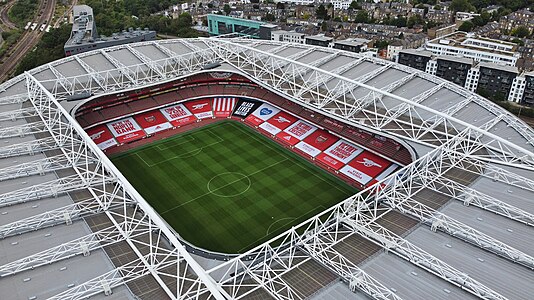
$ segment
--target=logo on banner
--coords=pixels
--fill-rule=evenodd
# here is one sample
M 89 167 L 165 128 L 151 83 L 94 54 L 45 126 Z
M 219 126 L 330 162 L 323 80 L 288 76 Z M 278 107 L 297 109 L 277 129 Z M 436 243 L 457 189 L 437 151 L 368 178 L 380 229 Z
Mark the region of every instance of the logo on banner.
M 238 115 L 244 116 L 248 115 L 248 114 L 253 107 L 254 105 L 254 103 L 248 102 L 243 102 L 240 106 L 236 111 L 235 114 Z
M 366 158 L 363 158 L 363 161 L 358 161 L 358 163 L 360 163 L 367 167 L 373 167 L 375 166 L 379 168 L 383 167 L 379 164 L 370 159 Z
M 156 117 L 152 115 L 153 116 L 148 116 L 144 118 L 145 120 L 146 121 L 150 123 L 154 122 L 156 121 Z
M 192 106 L 192 110 L 197 110 L 202 109 L 207 105 L 209 104 L 207 103 L 202 103 L 200 104 L 196 104 Z
M 284 122 L 290 123 L 291 121 L 281 116 L 277 116 L 279 117 L 275 118 L 275 122 L 276 121 L 280 123 L 286 123 Z
M 322 137 L 324 136 L 320 135 L 315 139 L 316 143 L 322 143 L 328 140 L 328 138 L 326 137 Z
M 270 115 L 273 111 L 267 108 L 262 108 L 260 111 L 260 115 Z
M 91 135 L 90 138 L 93 140 L 99 139 L 101 136 L 105 131 L 106 130 L 101 130 L 103 131 L 100 131 Z

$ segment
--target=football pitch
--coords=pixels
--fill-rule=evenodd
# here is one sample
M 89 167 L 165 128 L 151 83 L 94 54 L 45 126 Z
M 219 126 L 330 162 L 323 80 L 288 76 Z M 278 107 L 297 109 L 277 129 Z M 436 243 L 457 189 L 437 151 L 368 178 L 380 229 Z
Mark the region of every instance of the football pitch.
M 237 122 L 222 121 L 129 151 L 112 157 L 112 161 L 137 190 L 172 227 L 186 240 L 194 245 L 208 250 L 226 253 L 242 253 L 354 194 L 358 191 L 337 178 L 244 125 Z

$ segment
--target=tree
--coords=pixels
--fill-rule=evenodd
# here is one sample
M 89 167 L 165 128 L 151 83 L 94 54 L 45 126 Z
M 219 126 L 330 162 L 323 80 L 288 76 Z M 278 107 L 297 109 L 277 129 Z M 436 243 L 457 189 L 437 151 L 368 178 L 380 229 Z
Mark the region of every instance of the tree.
M 470 0 L 452 0 L 451 5 L 450 3 L 449 9 L 455 12 L 461 11 L 462 12 L 469 12 L 476 11 L 476 8 L 468 1 Z
M 328 29 L 328 25 L 326 21 L 325 21 L 323 22 L 322 22 L 321 26 L 321 30 L 323 31 L 327 31 Z
M 349 6 L 349 9 L 358 10 L 362 9 L 361 5 L 357 2 L 359 1 L 353 0 Z
M 474 28 L 474 24 L 470 21 L 466 21 L 462 23 L 462 25 L 457 29 L 460 31 L 469 32 Z
M 228 16 L 231 12 L 231 6 L 230 8 L 229 4 L 225 4 L 223 8 L 224 13 Z
M 273 14 L 267 13 L 263 19 L 265 21 L 271 22 L 275 21 L 276 18 L 275 17 Z
M 514 36 L 516 36 L 520 38 L 525 38 L 530 35 L 530 32 L 528 28 L 524 26 L 517 26 L 519 27 L 514 28 L 511 33 Z
M 327 10 L 323 4 L 322 4 L 317 8 L 316 13 L 317 18 L 325 20 L 328 20 L 328 12 Z
M 369 19 L 368 13 L 364 10 L 360 10 L 356 15 L 354 21 L 354 22 L 359 23 L 368 23 Z
M 406 26 L 410 28 L 413 28 L 414 25 L 422 25 L 426 23 L 420 15 L 412 15 L 408 20 Z

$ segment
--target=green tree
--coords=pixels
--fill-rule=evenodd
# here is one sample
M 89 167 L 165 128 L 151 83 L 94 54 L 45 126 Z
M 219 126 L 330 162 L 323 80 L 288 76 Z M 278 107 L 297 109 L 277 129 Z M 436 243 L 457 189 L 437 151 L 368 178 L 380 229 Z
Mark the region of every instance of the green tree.
M 452 0 L 451 5 L 450 3 L 449 9 L 455 12 L 461 11 L 462 12 L 469 12 L 476 11 L 476 8 L 468 1 L 470 0 Z
M 71 26 L 65 24 L 58 28 L 52 29 L 47 33 L 44 34 L 38 43 L 35 50 L 28 53 L 21 61 L 14 73 L 17 75 L 36 67 L 61 58 L 64 57 L 64 51 L 63 46 L 65 42 L 70 36 Z
M 349 9 L 357 10 L 362 9 L 361 5 L 357 2 L 359 1 L 353 0 L 349 6 Z
M 223 8 L 223 10 L 225 14 L 226 15 L 228 16 L 230 14 L 231 10 L 231 8 L 229 4 L 225 4 Z
M 321 26 L 321 30 L 323 31 L 327 31 L 328 29 L 328 25 L 326 21 L 325 21 L 323 22 L 322 22 Z
M 524 26 L 519 26 L 515 28 L 514 28 L 511 33 L 514 36 L 516 36 L 520 38 L 525 38 L 529 36 L 530 34 L 530 32 L 528 28 Z
M 356 15 L 354 21 L 354 22 L 359 23 L 367 23 L 369 22 L 369 18 L 368 13 L 364 10 L 360 10 Z
M 462 25 L 457 29 L 460 31 L 469 32 L 474 28 L 474 24 L 470 21 L 466 21 L 462 23 Z
M 273 14 L 267 13 L 263 19 L 265 21 L 274 22 L 276 18 L 275 17 Z
M 327 10 L 323 4 L 321 4 L 316 10 L 316 14 L 317 18 L 325 20 L 328 20 L 329 15 Z

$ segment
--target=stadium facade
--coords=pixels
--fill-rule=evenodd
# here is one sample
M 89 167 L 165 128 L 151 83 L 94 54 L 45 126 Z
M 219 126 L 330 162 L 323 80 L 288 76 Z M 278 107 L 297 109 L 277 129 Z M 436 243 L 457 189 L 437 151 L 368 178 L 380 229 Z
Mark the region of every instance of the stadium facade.
M 83 53 L 38 67 L 0 85 L 1 158 L 0 209 L 0 294 L 7 299 L 79 299 L 87 297 L 109 299 L 399 299 L 527 299 L 534 294 L 534 228 L 534 130 L 493 103 L 457 85 L 409 67 L 348 52 L 305 45 L 255 40 L 194 39 L 143 42 Z M 102 152 L 74 117 L 79 107 L 106 96 L 118 98 L 143 89 L 156 93 L 155 85 L 183 81 L 198 73 L 237 74 L 258 85 L 253 90 L 222 84 L 202 96 L 246 96 L 260 89 L 287 99 L 291 103 L 340 123 L 399 141 L 410 148 L 414 161 L 372 186 L 245 253 L 219 260 L 208 259 L 187 250 L 183 243 Z

